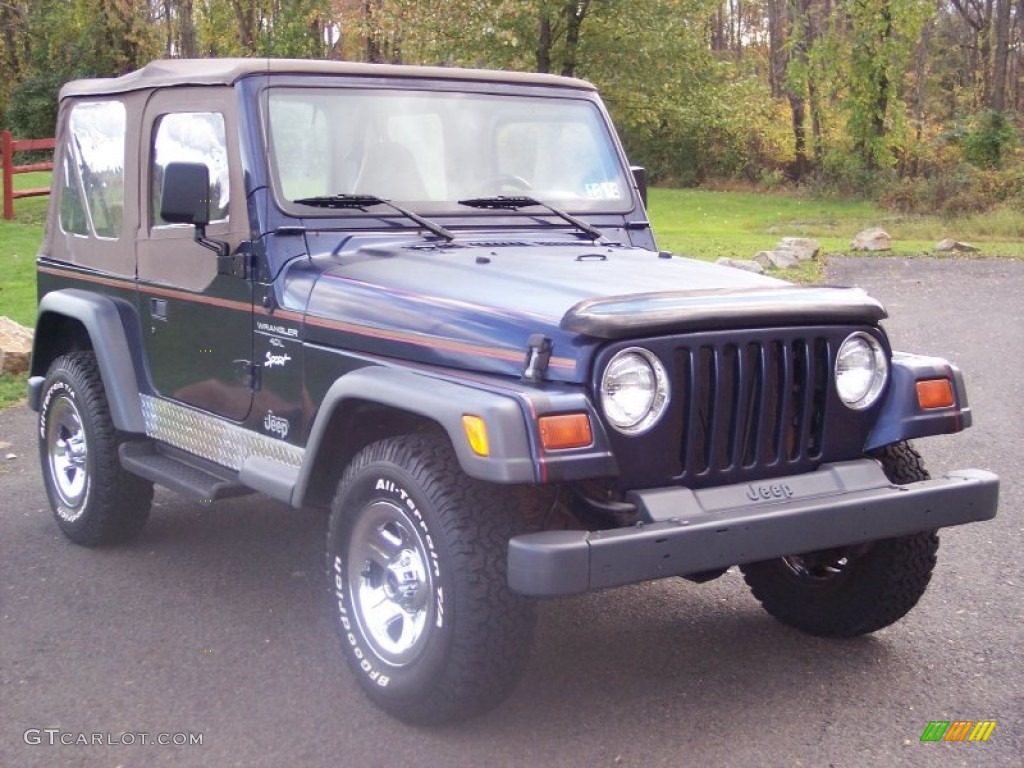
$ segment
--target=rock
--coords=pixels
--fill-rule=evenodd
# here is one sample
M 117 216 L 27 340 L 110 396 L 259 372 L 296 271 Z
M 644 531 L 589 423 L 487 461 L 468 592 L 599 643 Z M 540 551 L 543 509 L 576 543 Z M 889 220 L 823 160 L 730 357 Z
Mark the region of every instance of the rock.
M 763 274 L 764 270 L 761 264 L 755 261 L 748 260 L 734 259 L 725 257 L 721 257 L 716 262 L 716 264 L 735 268 L 759 274 Z
M 28 370 L 29 358 L 31 352 L 33 334 L 31 330 L 4 316 L 0 316 L 0 374 L 13 374 L 22 373 Z
M 788 250 L 783 250 L 778 249 L 758 252 L 754 257 L 754 261 L 765 267 L 773 267 L 779 269 L 787 269 L 796 266 L 800 260 L 794 253 Z
M 933 250 L 937 252 L 978 252 L 979 248 L 968 243 L 958 241 L 948 238 L 942 240 L 936 244 Z
M 782 237 L 775 250 L 792 251 L 800 261 L 812 260 L 817 257 L 820 250 L 820 243 L 810 238 L 792 237 Z
M 885 251 L 891 249 L 891 238 L 889 234 L 880 228 L 870 228 L 860 232 L 856 235 L 851 243 L 851 250 L 856 251 Z

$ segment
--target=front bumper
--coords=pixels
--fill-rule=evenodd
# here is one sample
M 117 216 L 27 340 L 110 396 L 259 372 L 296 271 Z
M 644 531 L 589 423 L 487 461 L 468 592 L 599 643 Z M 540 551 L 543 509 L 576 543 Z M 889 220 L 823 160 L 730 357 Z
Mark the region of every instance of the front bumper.
M 632 527 L 599 531 L 546 531 L 513 537 L 509 543 L 508 578 L 510 589 L 521 594 L 542 597 L 566 595 L 671 576 L 691 574 L 784 556 L 861 543 L 994 518 L 997 509 L 999 481 L 994 473 L 972 469 L 953 471 L 942 477 L 901 486 L 890 483 L 877 462 L 867 459 L 825 465 L 810 473 L 767 481 L 695 490 L 679 487 L 635 491 L 626 496 L 648 521 Z

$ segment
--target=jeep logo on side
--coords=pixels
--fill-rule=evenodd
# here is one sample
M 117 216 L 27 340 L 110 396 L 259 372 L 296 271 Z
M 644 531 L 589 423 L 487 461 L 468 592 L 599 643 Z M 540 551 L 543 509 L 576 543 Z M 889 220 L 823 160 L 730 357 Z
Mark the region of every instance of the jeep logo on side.
M 290 430 L 290 423 L 286 418 L 279 416 L 270 411 L 265 416 L 263 423 L 264 428 L 267 432 L 277 435 L 282 439 L 286 438 Z
M 751 484 L 747 486 L 746 498 L 752 502 L 777 500 L 793 498 L 794 493 L 791 487 L 788 483 L 783 482 L 779 483 Z

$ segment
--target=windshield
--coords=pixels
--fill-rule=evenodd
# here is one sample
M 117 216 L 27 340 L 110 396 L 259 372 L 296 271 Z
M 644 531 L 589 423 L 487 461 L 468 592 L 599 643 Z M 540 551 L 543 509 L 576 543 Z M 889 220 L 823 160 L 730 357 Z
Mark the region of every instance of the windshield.
M 369 89 L 317 88 L 271 88 L 266 101 L 272 172 L 278 198 L 288 207 L 301 199 L 344 194 L 371 195 L 404 203 L 424 213 L 467 213 L 458 203 L 461 198 L 524 194 L 565 209 L 584 212 L 620 212 L 632 208 L 627 182 L 603 117 L 595 104 L 583 99 Z

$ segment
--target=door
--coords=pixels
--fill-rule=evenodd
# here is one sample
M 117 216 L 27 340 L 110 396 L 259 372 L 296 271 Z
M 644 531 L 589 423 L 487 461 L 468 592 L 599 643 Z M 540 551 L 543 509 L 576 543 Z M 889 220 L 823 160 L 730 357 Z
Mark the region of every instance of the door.
M 142 138 L 147 154 L 142 163 L 140 199 L 144 201 L 137 247 L 139 314 L 153 385 L 160 395 L 239 422 L 248 415 L 253 399 L 252 333 L 253 285 L 249 278 L 218 274 L 217 254 L 194 241 L 194 226 L 168 224 L 159 217 L 163 168 L 171 161 L 203 162 L 210 170 L 210 220 L 205 237 L 226 242 L 233 253 L 249 235 L 240 169 L 232 91 L 228 88 L 193 88 L 158 92 L 146 107 Z

